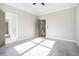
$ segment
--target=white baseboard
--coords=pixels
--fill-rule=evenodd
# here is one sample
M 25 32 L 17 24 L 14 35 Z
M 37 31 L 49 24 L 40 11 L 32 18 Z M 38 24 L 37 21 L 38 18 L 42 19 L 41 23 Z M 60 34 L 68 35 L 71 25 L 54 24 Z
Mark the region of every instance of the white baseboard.
M 35 36 L 35 34 L 31 34 L 33 35 L 28 35 L 20 36 L 18 39 L 18 41 L 27 39 L 32 38 L 36 37 Z
M 70 42 L 77 43 L 75 40 L 66 39 L 62 38 L 52 38 L 54 37 L 50 38 L 52 37 L 47 37 L 45 38 L 52 39 L 61 40 Z
M 15 43 L 18 43 L 16 44 L 21 43 L 26 40 L 29 41 L 31 39 L 35 38 L 35 34 L 31 34 L 33 35 L 28 35 L 19 37 L 16 39 L 15 40 L 15 41 L 8 44 L 6 45 L 9 46 L 15 46 Z

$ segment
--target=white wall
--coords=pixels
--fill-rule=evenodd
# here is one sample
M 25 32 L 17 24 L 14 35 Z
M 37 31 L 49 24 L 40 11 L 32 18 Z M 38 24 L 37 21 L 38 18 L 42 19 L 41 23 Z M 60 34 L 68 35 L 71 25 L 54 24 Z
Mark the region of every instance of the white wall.
M 46 33 L 48 38 L 52 38 L 64 40 L 69 40 L 76 41 L 75 38 L 76 40 L 75 35 L 76 37 L 75 32 L 75 8 L 71 8 L 69 9 L 68 9 L 60 11 L 45 15 L 40 16 L 41 19 L 46 19 L 47 23 L 46 24 Z M 17 30 L 18 36 L 18 40 L 28 38 L 36 36 L 35 35 L 35 28 L 36 16 L 30 14 L 23 11 L 17 9 L 9 6 L 7 5 L 2 5 L 1 8 L 3 10 L 6 12 L 8 12 L 16 14 L 18 17 L 18 22 L 17 20 L 18 26 L 18 32 Z
M 76 13 L 76 36 L 78 47 L 79 45 L 79 4 L 77 4 Z
M 28 38 L 35 37 L 35 29 L 36 17 L 32 15 L 24 13 L 19 13 L 18 16 L 19 16 L 18 19 L 19 17 L 18 23 L 19 21 L 18 26 L 18 31 L 19 37 L 20 39 L 24 39 Z
M 75 15 L 74 17 L 75 13 L 75 8 L 71 8 L 69 9 L 68 9 L 56 12 L 49 14 L 40 16 L 41 19 L 45 19 L 46 21 L 46 32 L 47 36 L 46 34 L 47 38 L 52 38 L 56 39 L 67 40 L 76 41 L 75 38 L 75 21 L 74 23 L 75 19 Z
M 17 24 L 18 24 L 17 27 L 18 28 L 17 33 L 18 33 L 18 39 L 17 40 L 27 39 L 35 36 L 35 22 L 36 22 L 36 16 L 30 14 L 20 10 L 16 9 L 16 8 L 3 4 L 2 4 L 1 9 L 4 10 L 6 12 L 12 13 L 17 15 L 17 21 L 16 20 Z M 15 24 L 15 23 L 14 23 Z M 15 25 L 14 26 L 15 26 Z

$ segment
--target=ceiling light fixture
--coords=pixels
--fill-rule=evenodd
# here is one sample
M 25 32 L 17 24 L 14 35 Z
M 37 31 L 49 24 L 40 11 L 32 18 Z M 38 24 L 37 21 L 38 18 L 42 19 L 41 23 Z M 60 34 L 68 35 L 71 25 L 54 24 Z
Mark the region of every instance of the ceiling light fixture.
M 40 3 L 43 5 L 45 5 L 45 3 Z M 33 5 L 36 5 L 36 3 L 33 3 Z

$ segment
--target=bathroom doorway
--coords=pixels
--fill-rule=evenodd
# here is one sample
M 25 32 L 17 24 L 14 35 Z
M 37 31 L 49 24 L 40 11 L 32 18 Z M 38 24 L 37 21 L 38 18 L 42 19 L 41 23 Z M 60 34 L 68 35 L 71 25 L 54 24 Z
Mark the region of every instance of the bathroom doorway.
M 46 37 L 46 20 L 38 20 L 38 26 L 39 30 L 38 28 L 39 32 L 38 30 L 39 36 L 40 37 Z

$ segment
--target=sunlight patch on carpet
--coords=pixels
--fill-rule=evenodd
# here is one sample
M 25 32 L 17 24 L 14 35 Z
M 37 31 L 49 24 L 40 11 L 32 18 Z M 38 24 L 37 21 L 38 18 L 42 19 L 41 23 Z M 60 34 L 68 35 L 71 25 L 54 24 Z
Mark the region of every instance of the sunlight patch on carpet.
M 46 39 L 38 38 L 34 38 L 36 39 L 31 40 L 36 43 L 40 43 L 42 41 Z
M 55 43 L 55 41 L 47 40 L 45 40 L 45 41 L 41 43 L 41 45 L 51 48 L 52 48 Z
M 31 42 L 28 42 L 24 43 L 14 47 L 19 53 L 22 53 L 33 47 L 35 44 Z
M 28 52 L 22 55 L 23 56 L 44 56 L 48 55 L 48 54 L 50 50 L 50 49 L 44 47 L 40 45 L 38 45 L 38 46 L 34 48 Z

